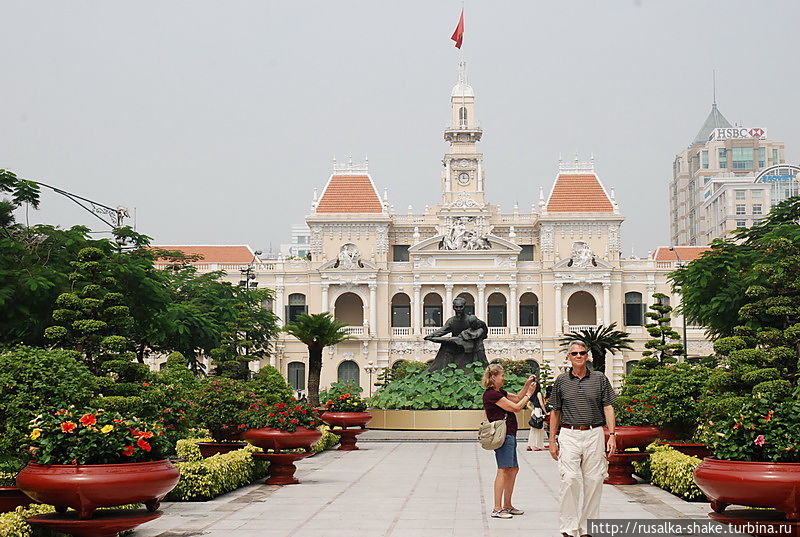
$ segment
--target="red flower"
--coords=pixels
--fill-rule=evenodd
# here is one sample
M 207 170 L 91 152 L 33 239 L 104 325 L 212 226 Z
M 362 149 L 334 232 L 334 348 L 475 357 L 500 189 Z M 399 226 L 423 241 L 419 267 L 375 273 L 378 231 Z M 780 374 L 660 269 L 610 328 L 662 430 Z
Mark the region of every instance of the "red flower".
M 330 401 L 327 401 L 326 405 L 330 405 L 334 403 L 332 400 L 328 400 Z
M 150 383 L 146 382 L 144 382 L 140 384 L 144 387 L 149 387 L 150 385 Z
M 123 454 L 127 456 L 132 456 L 133 453 L 135 448 L 134 447 L 133 445 L 128 445 L 130 446 L 126 446 L 122 451 Z
M 113 419 L 113 422 L 116 423 L 122 423 L 125 422 L 121 419 Z
M 269 413 L 269 417 L 274 417 L 275 415 L 275 413 Z
M 151 445 L 143 438 L 139 438 L 137 442 L 137 446 L 146 451 L 151 451 Z
M 279 422 L 281 422 L 281 423 L 286 421 L 285 418 L 281 418 L 280 417 Z
M 754 441 L 754 445 L 755 444 L 759 446 L 763 446 L 765 442 L 765 437 L 762 435 L 758 435 Z
M 300 411 L 301 410 L 301 406 L 297 405 L 294 410 L 296 411 Z
M 62 432 L 68 433 L 72 433 L 76 427 L 78 425 L 70 421 L 68 421 L 61 424 L 61 428 Z
M 651 395 L 652 398 L 658 398 L 658 396 L 656 395 Z
M 765 417 L 765 422 L 767 422 L 771 421 L 772 417 L 773 413 L 774 415 L 774 410 L 770 410 L 766 416 Z
M 345 398 L 347 398 L 351 397 L 351 394 L 350 393 L 346 393 L 345 395 L 344 393 Z
M 735 429 L 738 428 L 743 424 L 740 422 L 738 422 L 733 425 L 734 430 Z
M 296 424 L 300 423 L 299 422 L 299 421 L 295 419 L 291 419 L 290 422 Z
M 306 410 L 302 410 L 301 414 L 302 413 L 303 414 L 307 414 L 307 411 Z
M 79 420 L 82 425 L 86 426 L 95 425 L 96 423 L 96 419 L 95 415 L 91 414 L 84 414 Z
M 347 396 L 343 394 L 344 395 L 340 395 L 339 398 L 340 400 L 344 400 L 348 397 Z

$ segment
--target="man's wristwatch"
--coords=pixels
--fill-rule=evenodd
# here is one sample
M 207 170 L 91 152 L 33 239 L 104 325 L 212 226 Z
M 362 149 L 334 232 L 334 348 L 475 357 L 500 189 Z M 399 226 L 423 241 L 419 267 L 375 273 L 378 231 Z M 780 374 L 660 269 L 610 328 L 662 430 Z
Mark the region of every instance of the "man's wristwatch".
M 611 436 L 615 436 L 617 434 L 614 432 L 609 432 L 608 434 Z

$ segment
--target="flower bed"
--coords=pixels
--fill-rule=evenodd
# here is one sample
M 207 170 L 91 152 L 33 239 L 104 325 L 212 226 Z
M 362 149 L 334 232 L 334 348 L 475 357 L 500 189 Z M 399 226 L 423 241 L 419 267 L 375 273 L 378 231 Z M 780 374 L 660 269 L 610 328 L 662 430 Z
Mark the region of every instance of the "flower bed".
M 705 497 L 695 483 L 693 477 L 694 469 L 702 462 L 699 458 L 683 454 L 665 445 L 658 445 L 654 443 L 648 446 L 647 450 L 651 456 L 633 464 L 636 473 L 651 484 L 678 496 L 687 501 L 706 501 Z

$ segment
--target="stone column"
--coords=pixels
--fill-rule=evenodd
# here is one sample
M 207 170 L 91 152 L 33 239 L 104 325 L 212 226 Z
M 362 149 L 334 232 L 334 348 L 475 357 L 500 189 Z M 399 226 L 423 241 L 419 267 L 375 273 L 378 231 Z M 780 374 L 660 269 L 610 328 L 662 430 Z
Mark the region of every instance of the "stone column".
M 369 283 L 369 305 L 370 311 L 369 316 L 370 322 L 369 331 L 369 335 L 374 337 L 378 335 L 377 332 L 377 283 Z
M 275 298 L 274 302 L 276 311 L 274 312 L 281 320 L 281 325 L 285 325 L 288 320 L 284 318 L 286 313 L 284 294 L 284 285 L 275 285 Z
M 510 285 L 510 304 L 507 304 L 507 308 L 510 308 L 508 312 L 509 328 L 509 333 L 512 335 L 516 335 L 518 331 L 518 317 L 519 307 L 517 293 L 517 285 Z
M 479 283 L 477 287 L 478 294 L 476 304 L 475 306 L 476 314 L 480 319 L 486 322 L 486 315 L 485 292 L 485 284 Z
M 453 315 L 452 303 L 453 299 L 453 291 L 454 285 L 451 283 L 446 283 L 445 286 L 444 316 L 443 322 L 452 317 Z
M 603 291 L 603 324 L 608 327 L 611 323 L 611 312 L 610 295 L 610 291 L 611 283 L 602 283 Z
M 420 294 L 422 285 L 416 284 L 413 287 L 413 295 L 411 309 L 412 325 L 413 335 L 421 335 L 421 299 Z
M 329 311 L 329 284 L 326 283 L 321 285 L 321 312 L 325 312 Z
M 563 315 L 562 298 L 562 283 L 554 283 L 555 295 L 555 301 L 554 305 L 555 323 L 554 333 L 558 335 L 563 333 L 563 320 L 562 313 Z

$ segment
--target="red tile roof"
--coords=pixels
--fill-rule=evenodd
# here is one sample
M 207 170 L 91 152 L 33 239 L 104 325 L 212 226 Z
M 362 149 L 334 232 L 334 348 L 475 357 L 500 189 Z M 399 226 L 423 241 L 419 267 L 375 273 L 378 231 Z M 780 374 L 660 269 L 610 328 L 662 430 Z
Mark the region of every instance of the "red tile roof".
M 246 264 L 251 262 L 254 257 L 254 253 L 248 245 L 153 245 L 150 247 L 166 250 L 176 250 L 189 255 L 198 254 L 204 256 L 199 262 L 210 263 L 241 263 Z
M 316 213 L 383 213 L 383 206 L 371 178 L 367 175 L 332 175 L 317 205 Z
M 560 174 L 557 178 L 546 207 L 547 212 L 613 212 L 613 206 L 598 178 L 595 174 Z
M 699 258 L 703 252 L 711 250 L 711 247 L 701 246 L 679 246 L 671 250 L 667 247 L 659 247 L 654 254 L 654 259 L 657 261 L 690 261 Z

